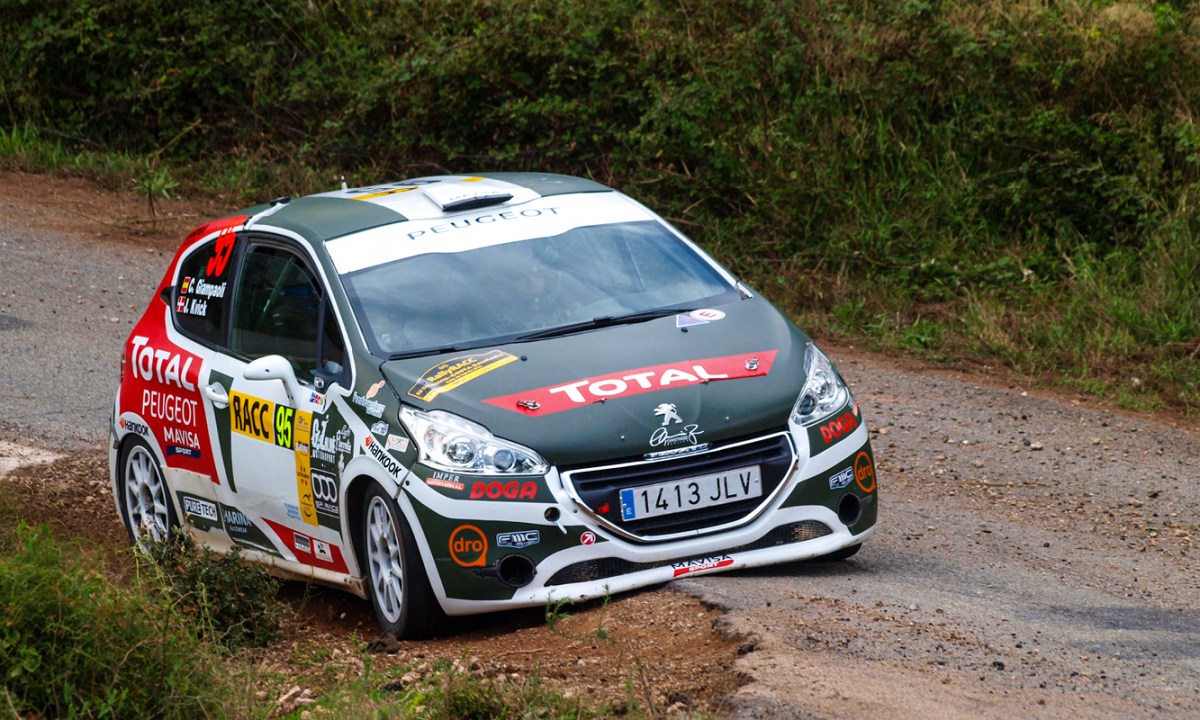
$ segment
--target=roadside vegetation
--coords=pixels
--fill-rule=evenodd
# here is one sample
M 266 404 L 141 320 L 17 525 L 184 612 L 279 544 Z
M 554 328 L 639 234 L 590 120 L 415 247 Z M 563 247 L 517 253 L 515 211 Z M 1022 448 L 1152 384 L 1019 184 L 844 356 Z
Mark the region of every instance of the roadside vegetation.
M 646 717 L 632 688 L 619 714 L 610 706 L 596 707 L 551 691 L 537 676 L 507 679 L 486 678 L 472 672 L 469 661 L 439 662 L 428 668 L 375 668 L 364 643 L 357 654 L 334 656 L 320 643 L 293 643 L 291 665 L 307 668 L 300 676 L 272 673 L 253 648 L 277 642 L 284 605 L 275 596 L 276 585 L 260 566 L 246 564 L 234 557 L 196 551 L 188 541 L 151 549 L 155 560 L 134 555 L 135 578 L 115 584 L 103 568 L 131 560 L 103 558 L 53 536 L 48 528 L 15 523 L 0 533 L 0 667 L 5 668 L 0 688 L 0 718 L 256 718 L 324 716 L 342 718 L 422 717 L 431 720 L 545 717 L 579 720 L 619 715 Z M 319 691 L 299 696 L 296 681 Z
M 540 170 L 582 174 L 616 186 L 655 206 L 818 334 L 936 359 L 1002 367 L 1037 381 L 1077 387 L 1133 408 L 1200 412 L 1200 128 L 1200 10 L 1194 2 L 891 0 L 880 2 L 557 0 L 452 0 L 436 3 L 288 0 L 251 6 L 219 0 L 179 5 L 152 0 L 72 0 L 49 3 L 0 2 L 0 161 L 28 171 L 80 173 L 124 185 L 146 197 L 148 216 L 169 193 L 218 193 L 234 204 L 333 188 L 343 174 L 353 186 L 431 173 L 483 170 Z

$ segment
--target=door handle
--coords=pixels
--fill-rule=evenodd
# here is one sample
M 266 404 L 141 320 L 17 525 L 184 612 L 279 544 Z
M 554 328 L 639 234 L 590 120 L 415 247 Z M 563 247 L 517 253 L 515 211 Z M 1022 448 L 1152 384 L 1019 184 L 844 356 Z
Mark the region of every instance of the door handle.
M 207 399 L 213 403 L 213 405 L 219 409 L 225 409 L 229 403 L 229 397 L 222 385 L 219 383 L 215 383 L 203 387 L 203 393 Z

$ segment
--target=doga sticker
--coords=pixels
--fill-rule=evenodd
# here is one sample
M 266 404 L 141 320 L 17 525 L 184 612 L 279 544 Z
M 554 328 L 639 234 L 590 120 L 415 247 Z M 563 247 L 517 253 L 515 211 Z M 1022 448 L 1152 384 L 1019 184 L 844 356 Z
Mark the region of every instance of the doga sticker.
M 517 482 L 519 481 L 501 482 L 497 481 L 487 482 L 476 481 L 473 486 L 468 499 L 511 500 L 536 500 L 539 485 L 536 481 Z

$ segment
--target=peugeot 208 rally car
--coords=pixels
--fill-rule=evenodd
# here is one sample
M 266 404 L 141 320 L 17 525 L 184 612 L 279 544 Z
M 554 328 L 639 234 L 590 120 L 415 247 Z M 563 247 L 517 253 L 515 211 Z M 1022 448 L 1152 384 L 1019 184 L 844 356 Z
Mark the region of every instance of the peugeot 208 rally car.
M 621 193 L 591 181 L 553 174 L 500 174 L 432 177 L 273 202 L 206 224 L 187 237 L 126 344 L 112 430 L 111 479 L 117 508 L 134 541 L 164 538 L 184 527 L 204 547 L 241 553 L 281 574 L 338 586 L 372 600 L 383 629 L 404 637 L 423 634 L 438 614 L 460 615 L 602 595 L 688 576 L 818 557 L 848 558 L 872 532 L 876 517 L 876 478 L 866 425 L 838 371 L 803 332 L 656 214 Z

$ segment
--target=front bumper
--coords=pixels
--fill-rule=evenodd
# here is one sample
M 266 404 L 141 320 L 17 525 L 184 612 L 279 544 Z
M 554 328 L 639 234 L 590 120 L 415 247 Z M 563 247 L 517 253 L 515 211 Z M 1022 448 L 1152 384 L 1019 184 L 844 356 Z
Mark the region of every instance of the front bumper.
M 583 502 L 573 483 L 553 472 L 545 479 L 555 502 L 462 502 L 424 492 L 401 493 L 401 505 L 417 524 L 430 580 L 449 615 L 465 615 L 515 607 L 536 606 L 565 599 L 584 600 L 695 575 L 783 563 L 823 556 L 865 542 L 873 533 L 877 511 L 877 494 L 872 455 L 865 424 L 860 424 L 854 432 L 813 454 L 809 452 L 809 433 L 796 427 L 786 434 L 794 455 L 784 476 L 736 516 L 707 527 L 671 530 L 655 535 L 623 531 L 610 518 Z M 464 559 L 453 546 L 465 527 L 475 542 L 482 540 L 482 551 Z M 503 580 L 503 565 L 518 563 L 532 570 L 516 586 Z M 536 542 L 503 546 L 515 534 Z

